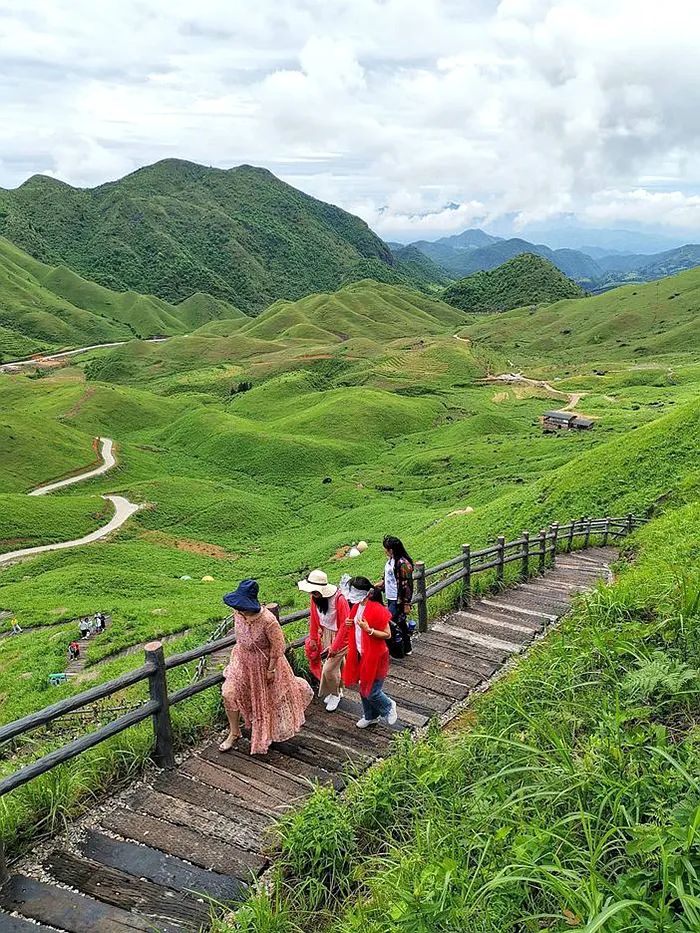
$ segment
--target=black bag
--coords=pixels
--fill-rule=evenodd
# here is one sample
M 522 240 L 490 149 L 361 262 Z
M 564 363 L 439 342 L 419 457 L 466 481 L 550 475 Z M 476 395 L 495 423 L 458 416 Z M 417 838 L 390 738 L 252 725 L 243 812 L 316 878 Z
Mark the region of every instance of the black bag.
M 405 655 L 405 647 L 402 633 L 399 627 L 393 619 L 390 622 L 391 637 L 388 641 L 388 647 L 391 658 L 402 659 Z

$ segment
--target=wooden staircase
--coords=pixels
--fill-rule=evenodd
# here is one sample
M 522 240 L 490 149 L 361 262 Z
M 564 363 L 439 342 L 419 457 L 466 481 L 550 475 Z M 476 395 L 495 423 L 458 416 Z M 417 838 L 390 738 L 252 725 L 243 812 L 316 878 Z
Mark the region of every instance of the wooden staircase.
M 613 548 L 593 548 L 560 556 L 554 569 L 533 580 L 472 601 L 470 607 L 435 622 L 427 633 L 415 636 L 412 656 L 392 663 L 386 690 L 398 703 L 400 719 L 395 727 L 377 726 L 359 731 L 354 723 L 362 712 L 357 694 L 346 695 L 337 711 L 329 715 L 318 699 L 310 706 L 304 730 L 292 740 L 275 745 L 266 756 L 249 756 L 247 742 L 222 755 L 214 742 L 190 753 L 174 771 L 153 771 L 143 782 L 112 799 L 52 841 L 40 857 L 24 859 L 0 892 L 0 933 L 132 933 L 136 931 L 183 933 L 208 929 L 211 900 L 229 905 L 243 897 L 247 886 L 268 864 L 270 832 L 277 816 L 304 800 L 316 781 L 342 789 L 346 764 L 364 768 L 391 753 L 393 732 L 424 726 L 433 715 L 447 720 L 452 710 L 569 610 L 573 596 L 609 578 L 609 564 L 616 554 Z

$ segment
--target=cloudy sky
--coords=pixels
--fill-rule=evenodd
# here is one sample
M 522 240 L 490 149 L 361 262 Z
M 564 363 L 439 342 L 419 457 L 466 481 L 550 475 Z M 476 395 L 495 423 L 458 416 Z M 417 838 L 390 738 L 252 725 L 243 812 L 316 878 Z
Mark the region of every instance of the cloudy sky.
M 693 0 L 279 0 L 0 0 L 2 127 L 0 135 L 0 185 L 13 188 L 35 172 L 47 173 L 79 186 L 97 185 L 164 157 L 179 157 L 226 168 L 244 162 L 266 166 L 303 190 L 360 214 L 386 239 L 434 237 L 509 218 L 515 223 L 554 222 L 564 214 L 598 227 L 646 225 L 676 235 L 700 231 L 700 4 Z

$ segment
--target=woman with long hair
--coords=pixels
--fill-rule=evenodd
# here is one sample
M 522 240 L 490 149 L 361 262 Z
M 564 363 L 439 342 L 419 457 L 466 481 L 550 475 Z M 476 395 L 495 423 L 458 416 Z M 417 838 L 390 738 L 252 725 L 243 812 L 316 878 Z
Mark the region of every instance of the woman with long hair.
M 318 694 L 324 701 L 327 711 L 331 712 L 337 709 L 342 697 L 341 678 L 341 669 L 346 656 L 349 631 L 345 623 L 349 613 L 348 603 L 338 587 L 329 583 L 325 572 L 317 569 L 310 572 L 305 579 L 298 582 L 298 589 L 310 594 L 310 619 L 309 634 L 304 645 L 310 671 L 320 680 Z
M 392 726 L 397 720 L 397 707 L 395 702 L 383 692 L 383 686 L 389 667 L 389 654 L 387 642 L 391 636 L 390 624 L 391 614 L 383 605 L 381 597 L 367 578 L 357 576 L 349 581 L 347 597 L 352 607 L 346 624 L 350 630 L 347 658 L 343 673 L 343 680 L 346 686 L 359 686 L 364 716 L 356 723 L 359 728 L 365 728 L 383 720 Z
M 256 580 L 243 580 L 235 591 L 224 596 L 224 603 L 234 609 L 236 643 L 232 649 L 230 662 L 224 672 L 222 695 L 229 724 L 229 734 L 219 747 L 221 752 L 227 752 L 240 737 L 240 716 L 251 731 L 250 754 L 265 754 L 272 742 L 286 741 L 298 733 L 305 722 L 304 711 L 313 699 L 313 690 L 304 679 L 296 677 L 285 655 L 285 639 L 280 625 L 273 613 L 261 605 L 258 599 L 259 586 Z
M 391 616 L 401 635 L 404 657 L 412 654 L 411 631 L 407 618 L 410 611 L 413 594 L 413 578 L 414 564 L 403 543 L 398 537 L 388 535 L 383 538 L 383 544 L 387 557 L 383 577 L 375 586 L 384 591 Z

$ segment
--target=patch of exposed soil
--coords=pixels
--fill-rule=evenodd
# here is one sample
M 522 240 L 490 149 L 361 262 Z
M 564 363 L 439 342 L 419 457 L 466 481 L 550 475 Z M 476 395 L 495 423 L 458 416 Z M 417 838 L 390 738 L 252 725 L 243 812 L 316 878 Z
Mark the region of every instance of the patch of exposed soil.
M 219 560 L 237 560 L 239 555 L 226 551 L 223 547 L 210 543 L 179 537 L 162 532 L 154 531 L 143 531 L 140 536 L 157 544 L 168 547 L 172 547 L 187 552 Z

